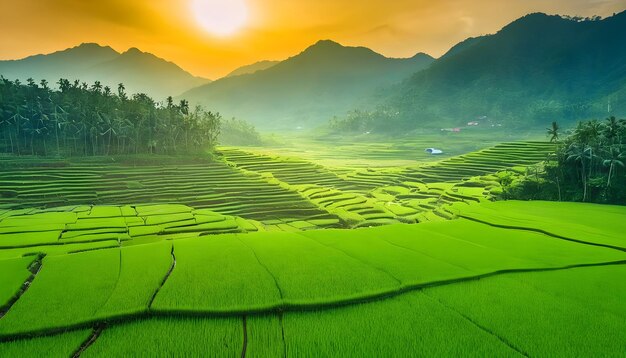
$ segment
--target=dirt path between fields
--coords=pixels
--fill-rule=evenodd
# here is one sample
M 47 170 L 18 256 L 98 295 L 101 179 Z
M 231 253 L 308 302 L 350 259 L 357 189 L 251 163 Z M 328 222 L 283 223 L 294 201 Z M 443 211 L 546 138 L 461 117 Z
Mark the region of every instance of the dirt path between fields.
M 22 285 L 20 289 L 16 295 L 6 304 L 2 307 L 0 307 L 0 319 L 6 315 L 14 304 L 25 294 L 30 287 L 33 281 L 42 268 L 43 260 L 46 254 L 41 254 L 29 265 L 28 269 L 31 273 L 31 274 Z
M 247 328 L 247 317 L 245 316 L 243 316 L 243 345 L 242 349 L 241 358 L 245 358 L 246 357 L 248 341 Z
M 72 358 L 76 358 L 80 357 L 82 353 L 86 350 L 93 344 L 94 344 L 104 329 L 106 324 L 102 323 L 95 326 L 91 334 L 71 356 Z
M 160 291 L 161 289 L 169 278 L 175 268 L 177 263 L 174 248 L 174 244 L 172 243 L 171 255 L 172 259 L 172 263 L 170 267 L 170 268 L 166 274 L 160 285 L 155 291 L 150 300 L 148 306 L 148 310 L 151 310 L 154 301 L 157 295 Z

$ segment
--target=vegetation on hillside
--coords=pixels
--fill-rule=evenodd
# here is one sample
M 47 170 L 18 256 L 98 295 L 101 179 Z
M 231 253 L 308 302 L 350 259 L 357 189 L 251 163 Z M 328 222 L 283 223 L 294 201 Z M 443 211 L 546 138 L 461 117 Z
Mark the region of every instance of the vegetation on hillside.
M 392 108 L 382 107 L 382 106 L 374 110 L 365 110 L 359 109 L 348 112 L 345 118 L 335 116 L 330 120 L 329 127 L 333 132 L 357 134 L 374 132 L 377 133 L 388 133 L 394 129 L 387 128 L 390 123 L 396 123 L 400 112 L 398 112 Z
M 260 134 L 253 125 L 246 121 L 240 119 L 232 118 L 229 120 L 222 120 L 221 125 L 221 129 L 219 137 L 219 143 L 223 145 L 242 146 L 259 146 L 264 144 Z
M 245 118 L 261 129 L 284 129 L 293 130 L 299 127 L 315 127 L 334 115 L 343 113 L 362 104 L 372 102 L 371 97 L 376 95 L 377 90 L 399 82 L 416 72 L 428 67 L 435 59 L 425 54 L 418 54 L 411 58 L 399 59 L 387 58 L 369 49 L 361 47 L 346 47 L 331 41 L 320 41 L 300 53 L 265 70 L 233 77 L 227 77 L 193 89 L 182 95 L 189 100 L 215 108 L 225 115 Z
M 191 108 L 185 99 L 176 104 L 170 96 L 164 104 L 158 103 L 146 94 L 127 95 L 123 84 L 119 84 L 116 93 L 109 87 L 97 82 L 90 86 L 84 82 L 61 79 L 57 82 L 59 90 L 52 90 L 47 81 L 43 80 L 38 84 L 31 78 L 25 84 L 0 78 L 0 152 L 24 155 L 91 156 L 135 154 L 178 154 L 199 153 L 215 145 L 220 131 L 221 115 L 206 111 L 201 107 Z
M 517 179 L 507 175 L 503 177 L 507 189 L 505 194 L 510 198 L 597 202 L 598 203 L 626 203 L 626 120 L 610 117 L 604 121 L 594 120 L 579 123 L 567 137 L 561 140 L 559 126 L 555 122 L 548 130 L 548 135 L 552 141 L 557 143 L 557 152 L 543 164 L 530 170 L 527 175 Z
M 616 46 L 626 34 L 626 12 L 602 20 L 595 18 L 585 19 L 533 14 L 528 15 L 508 25 L 496 34 L 467 40 L 456 46 L 426 69 L 417 73 L 399 85 L 390 88 L 363 104 L 357 111 L 341 116 L 341 120 L 332 122 L 335 129 L 350 133 L 354 127 L 391 134 L 403 133 L 418 128 L 440 128 L 463 125 L 478 118 L 517 129 L 543 128 L 555 118 L 569 124 L 602 116 L 609 110 L 612 115 L 621 116 L 626 115 L 626 72 L 623 64 L 626 60 L 626 47 Z

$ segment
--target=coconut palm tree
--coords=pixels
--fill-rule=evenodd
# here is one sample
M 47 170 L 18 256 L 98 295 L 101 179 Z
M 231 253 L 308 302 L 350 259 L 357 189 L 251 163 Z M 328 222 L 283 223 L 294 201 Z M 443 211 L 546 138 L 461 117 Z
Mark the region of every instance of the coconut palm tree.
M 624 160 L 626 157 L 626 152 L 622 152 L 620 147 L 616 146 L 612 146 L 607 152 L 608 156 L 603 162 L 604 167 L 609 167 L 607 186 L 610 187 L 612 179 L 615 173 L 616 167 L 625 167 Z
M 583 187 L 583 201 L 587 201 L 587 172 L 586 168 L 587 164 L 587 160 L 589 160 L 592 154 L 590 147 L 584 146 L 577 143 L 573 143 L 568 149 L 568 154 L 567 161 L 580 162 L 581 164 L 581 175 Z
M 613 116 L 606 119 L 604 131 L 603 133 L 605 137 L 609 142 L 609 145 L 613 145 L 619 143 L 621 143 L 624 129 L 625 129 L 625 124 L 624 120 L 618 120 Z
M 555 121 L 553 121 L 551 126 L 547 131 L 548 136 L 550 136 L 550 142 L 554 143 L 557 142 L 558 142 L 560 133 L 559 134 L 560 128 L 557 122 Z

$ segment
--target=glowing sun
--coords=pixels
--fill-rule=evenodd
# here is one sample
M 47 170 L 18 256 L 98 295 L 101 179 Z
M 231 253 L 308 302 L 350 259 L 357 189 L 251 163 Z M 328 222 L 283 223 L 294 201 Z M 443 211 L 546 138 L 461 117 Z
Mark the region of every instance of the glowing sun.
M 197 21 L 201 27 L 210 33 L 219 36 L 226 36 L 231 35 L 244 26 L 248 18 L 248 9 L 244 0 L 192 0 L 191 4 L 193 13 Z

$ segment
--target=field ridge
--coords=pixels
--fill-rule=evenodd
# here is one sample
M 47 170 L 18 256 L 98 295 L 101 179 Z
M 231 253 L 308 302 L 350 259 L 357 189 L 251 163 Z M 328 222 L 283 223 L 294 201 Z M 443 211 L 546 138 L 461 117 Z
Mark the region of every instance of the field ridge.
M 95 319 L 71 325 L 36 331 L 14 334 L 0 334 L 0 342 L 6 342 L 18 339 L 37 337 L 50 336 L 72 330 L 91 328 L 98 324 L 105 322 L 109 324 L 118 323 L 149 317 L 193 317 L 214 318 L 251 316 L 271 314 L 279 314 L 283 312 L 293 312 L 316 311 L 374 302 L 392 298 L 412 292 L 430 288 L 447 286 L 466 282 L 479 281 L 483 279 L 510 274 L 563 271 L 580 268 L 614 266 L 626 266 L 626 260 L 580 264 L 575 264 L 558 267 L 512 269 L 500 270 L 488 273 L 453 279 L 437 281 L 401 287 L 397 289 L 381 292 L 367 296 L 328 303 L 300 304 L 282 304 L 266 309 L 225 312 L 221 311 L 200 311 L 178 310 L 152 310 L 148 312 L 113 316 L 103 319 Z
M 499 228 L 514 230 L 527 231 L 534 232 L 542 234 L 558 239 L 592 246 L 603 247 L 620 251 L 626 252 L 626 248 L 624 247 L 617 246 L 606 244 L 590 242 L 584 240 L 567 237 L 553 233 L 543 229 L 537 228 L 533 228 L 510 225 L 497 224 L 493 223 L 470 216 L 459 214 L 458 217 L 479 223 L 487 225 L 494 227 Z

